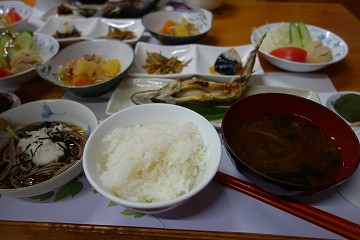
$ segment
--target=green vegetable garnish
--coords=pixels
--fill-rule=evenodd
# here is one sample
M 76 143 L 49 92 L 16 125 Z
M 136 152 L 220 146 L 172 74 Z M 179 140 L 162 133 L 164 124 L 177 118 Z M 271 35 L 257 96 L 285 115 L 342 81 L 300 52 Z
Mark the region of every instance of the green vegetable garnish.
M 334 108 L 338 114 L 351 123 L 355 122 L 360 121 L 360 95 L 356 94 L 350 93 L 349 94 L 345 94 L 338 98 L 334 103 Z
M 0 131 L 7 131 L 15 140 L 19 140 L 20 139 L 19 137 L 14 131 L 11 127 L 7 120 L 6 120 L 2 118 L 0 118 Z

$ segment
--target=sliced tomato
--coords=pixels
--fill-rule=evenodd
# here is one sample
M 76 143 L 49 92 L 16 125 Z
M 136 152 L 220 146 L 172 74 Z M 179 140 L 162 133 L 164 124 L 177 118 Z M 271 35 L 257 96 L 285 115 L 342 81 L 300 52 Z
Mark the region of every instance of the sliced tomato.
M 7 14 L 6 17 L 6 23 L 9 25 L 17 22 L 22 20 L 22 18 L 15 10 L 11 9 L 10 9 Z
M 12 72 L 8 69 L 0 66 L 0 78 L 9 76 L 13 74 L 13 72 Z
M 279 48 L 274 50 L 270 52 L 271 55 L 284 59 L 297 62 L 306 62 L 307 56 L 307 52 L 303 49 L 296 47 L 282 47 L 284 48 Z

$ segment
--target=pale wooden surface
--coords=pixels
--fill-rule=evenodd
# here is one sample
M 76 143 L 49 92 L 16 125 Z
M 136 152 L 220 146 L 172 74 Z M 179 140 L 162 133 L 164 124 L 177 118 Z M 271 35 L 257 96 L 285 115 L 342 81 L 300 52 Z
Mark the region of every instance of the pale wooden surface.
M 290 3 L 285 1 L 282 3 L 272 2 L 235 1 L 228 0 L 222 7 L 214 12 L 214 25 L 212 30 L 206 38 L 200 43 L 205 44 L 223 46 L 250 44 L 250 36 L 252 28 L 262 25 L 268 22 L 278 22 L 302 19 L 305 23 L 325 28 L 341 36 L 349 44 L 350 52 L 346 59 L 325 69 L 318 71 L 328 75 L 338 91 L 347 90 L 360 91 L 360 73 L 359 69 L 360 57 L 360 21 L 346 9 L 343 5 L 334 3 Z M 231 233 L 170 230 L 140 228 L 109 226 L 94 226 L 69 224 L 14 222 L 0 221 L 0 235 L 2 240 L 11 239 L 35 239 L 39 240 L 44 239 L 158 239 L 237 239 L 289 239 L 284 236 L 263 235 L 243 233 Z M 23 103 L 40 99 L 61 98 L 64 93 L 63 90 L 40 79 L 35 79 L 19 89 L 16 93 L 21 99 Z M 261 56 L 261 64 L 265 71 L 282 71 L 267 63 Z

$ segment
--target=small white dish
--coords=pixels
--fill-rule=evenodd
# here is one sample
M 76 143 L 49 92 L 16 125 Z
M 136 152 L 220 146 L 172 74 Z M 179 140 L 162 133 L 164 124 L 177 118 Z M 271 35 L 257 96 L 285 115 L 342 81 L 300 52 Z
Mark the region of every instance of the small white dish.
M 329 47 L 332 51 L 332 60 L 327 62 L 321 63 L 303 63 L 290 61 L 279 58 L 272 55 L 267 51 L 266 51 L 260 46 L 259 50 L 264 57 L 268 61 L 272 64 L 284 70 L 295 72 L 310 72 L 315 71 L 342 60 L 347 56 L 349 50 L 347 45 L 344 40 L 334 33 L 328 30 L 318 27 L 310 25 L 306 25 L 308 29 L 313 40 L 321 41 L 323 45 Z M 273 23 L 264 25 L 254 29 L 251 35 L 251 41 L 254 46 L 262 36 L 268 31 L 285 25 L 285 26 L 290 24 L 287 22 L 282 22 L 278 23 Z
M 136 37 L 132 39 L 126 39 L 122 41 L 130 44 L 134 44 L 140 39 L 144 32 L 144 28 L 139 19 L 106 19 L 98 18 L 76 19 L 71 19 L 64 17 L 50 17 L 47 21 L 37 32 L 49 35 L 53 37 L 57 30 L 61 28 L 65 22 L 74 27 L 82 34 L 78 37 L 62 38 L 55 38 L 59 41 L 60 45 L 68 45 L 79 41 L 96 39 L 107 35 L 110 26 L 112 26 L 124 30 L 128 30 L 133 32 Z
M 60 17 L 70 19 L 84 19 L 87 17 L 83 15 L 82 15 L 81 11 L 78 10 L 81 9 L 86 9 L 84 10 L 90 13 L 94 13 L 93 15 L 101 9 L 102 5 L 100 4 L 80 4 L 76 6 L 69 4 L 65 3 L 65 4 L 68 8 L 72 9 L 72 13 L 66 14 L 58 14 L 58 7 L 61 5 L 59 4 L 49 8 L 45 11 L 41 17 L 41 20 L 45 22 L 48 21 L 49 18 L 54 17 Z M 50 2 L 49 0 L 45 0 L 43 1 Z M 47 4 L 48 5 L 53 5 L 53 3 Z M 43 8 L 45 7 L 41 7 L 39 8 Z
M 5 14 L 11 9 L 12 9 L 21 16 L 22 20 L 12 24 L 3 26 L 0 23 L 0 31 L 2 31 L 6 29 L 11 29 L 15 31 L 20 31 L 28 21 L 28 20 L 33 14 L 33 9 L 29 6 L 25 4 L 20 1 L 0 1 L 0 14 Z
M 140 19 L 105 19 L 100 18 L 101 22 L 99 28 L 95 29 L 89 39 L 93 39 L 98 38 L 101 36 L 105 36 L 108 32 L 108 30 L 109 26 L 123 30 L 127 30 L 133 32 L 135 36 L 135 38 L 131 39 L 127 39 L 121 40 L 124 42 L 129 44 L 134 45 L 139 41 L 143 34 L 145 30 L 144 26 L 142 24 Z
M 252 45 L 221 47 L 216 47 L 198 44 L 194 44 L 171 46 L 166 46 L 141 42 L 139 42 L 135 48 L 135 58 L 134 63 L 129 71 L 129 75 L 133 77 L 143 77 L 166 78 L 174 78 L 178 77 L 187 78 L 197 75 L 201 78 L 222 82 L 229 82 L 230 79 L 238 75 L 225 75 L 215 74 L 210 71 L 210 67 L 214 65 L 217 57 L 223 52 L 231 48 L 235 48 L 242 60 L 242 65 L 244 66 L 253 47 Z M 168 58 L 173 57 L 177 57 L 179 61 L 186 62 L 192 60 L 184 67 L 182 72 L 175 74 L 148 74 L 143 67 L 146 61 L 147 56 L 146 51 L 159 53 Z M 261 74 L 264 72 L 257 57 L 254 65 L 253 74 Z
M 115 114 L 117 112 L 127 108 L 137 105 L 132 102 L 131 97 L 135 92 L 151 90 L 160 88 L 173 81 L 172 79 L 156 78 L 124 78 L 120 83 L 112 94 L 108 103 L 106 109 L 105 113 L 109 115 Z M 314 101 L 320 103 L 320 100 L 316 92 L 309 89 L 303 89 L 299 88 L 295 89 L 261 85 L 249 85 L 244 92 L 242 97 L 260 93 L 286 93 L 303 97 Z M 221 127 L 221 118 L 214 120 L 210 120 L 210 122 L 214 127 L 219 128 Z M 224 105 L 223 108 L 227 109 L 229 105 Z
M 337 112 L 334 108 L 334 102 L 340 97 L 346 94 L 351 94 L 349 93 L 356 94 L 360 95 L 360 92 L 350 91 L 340 91 L 330 96 L 326 101 L 326 107 L 327 107 L 336 113 L 345 121 L 349 124 L 351 123 L 349 122 L 337 113 Z M 359 131 L 360 133 L 360 126 L 356 127 L 353 127 L 353 128 L 355 132 Z

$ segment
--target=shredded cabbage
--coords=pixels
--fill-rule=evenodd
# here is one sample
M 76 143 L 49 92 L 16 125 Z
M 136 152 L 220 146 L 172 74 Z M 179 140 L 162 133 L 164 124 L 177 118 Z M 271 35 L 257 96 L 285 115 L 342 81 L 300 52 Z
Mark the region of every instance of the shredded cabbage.
M 289 26 L 287 25 L 281 25 L 283 26 L 276 27 L 268 31 L 266 36 L 262 44 L 261 45 L 261 49 L 266 52 L 269 52 L 273 50 L 278 48 L 290 46 L 289 35 Z

